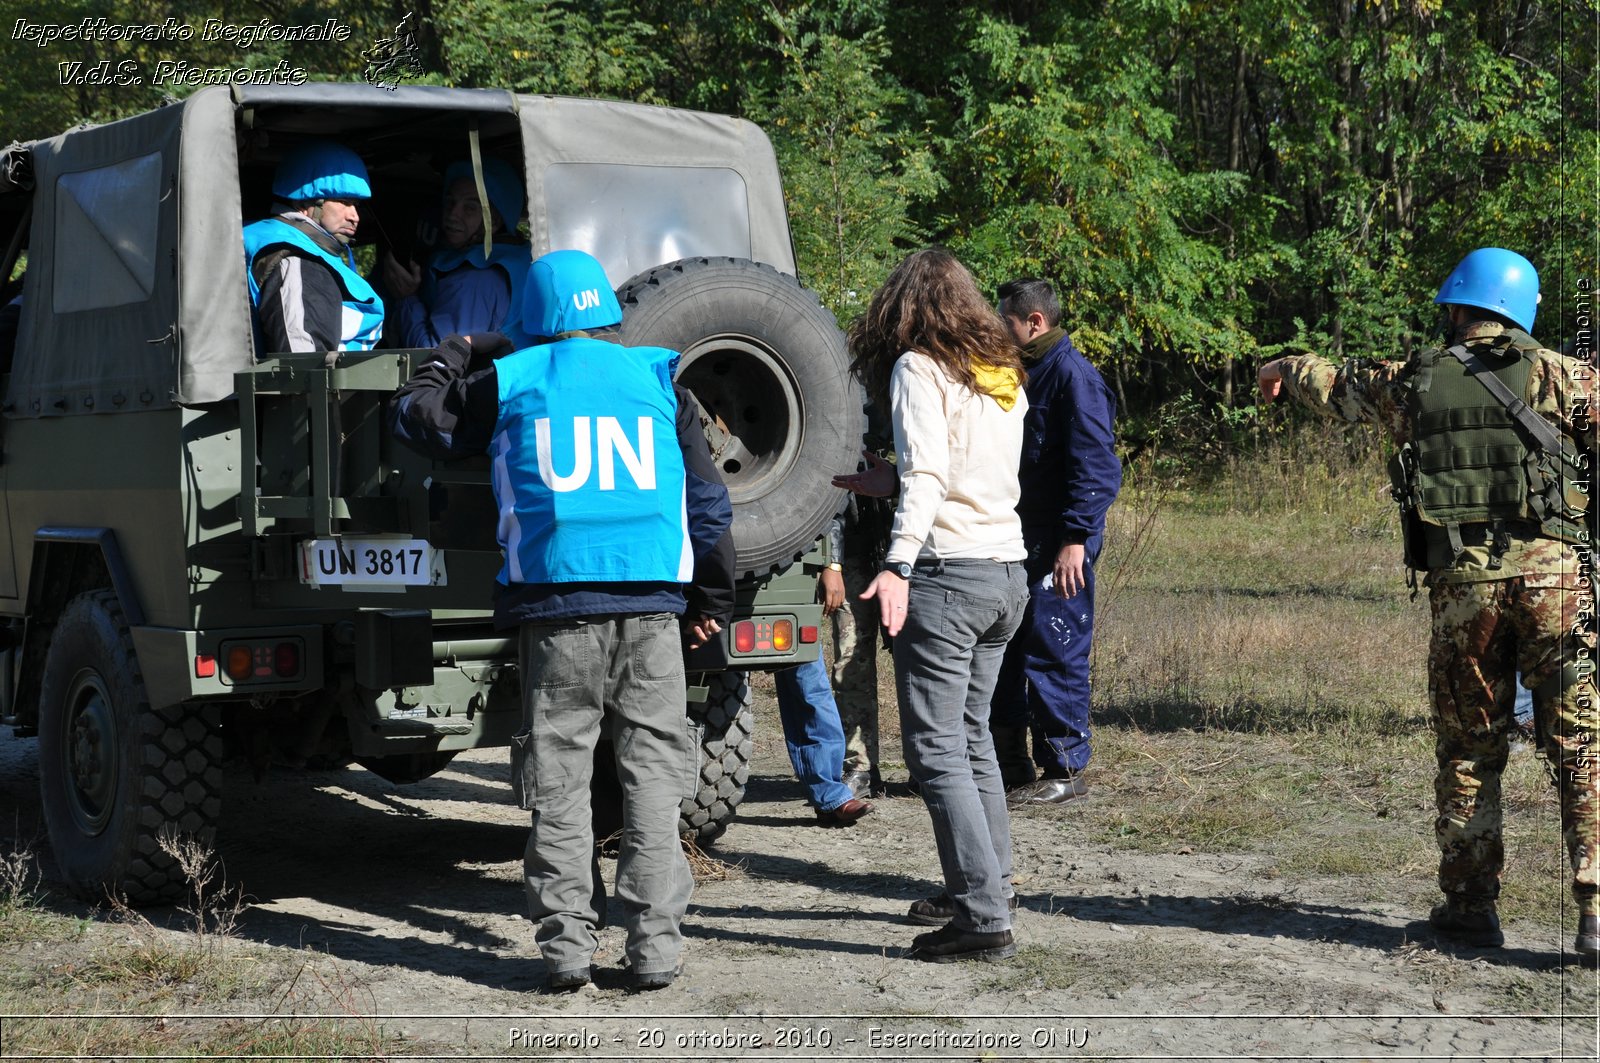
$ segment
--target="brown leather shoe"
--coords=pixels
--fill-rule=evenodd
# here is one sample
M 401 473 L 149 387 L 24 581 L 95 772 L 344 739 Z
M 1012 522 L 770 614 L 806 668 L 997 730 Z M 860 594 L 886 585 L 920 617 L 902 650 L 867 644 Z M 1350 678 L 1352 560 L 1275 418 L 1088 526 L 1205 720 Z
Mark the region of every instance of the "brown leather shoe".
M 819 826 L 830 827 L 850 827 L 874 809 L 870 803 L 859 799 L 853 798 L 830 810 L 820 810 L 816 813 Z

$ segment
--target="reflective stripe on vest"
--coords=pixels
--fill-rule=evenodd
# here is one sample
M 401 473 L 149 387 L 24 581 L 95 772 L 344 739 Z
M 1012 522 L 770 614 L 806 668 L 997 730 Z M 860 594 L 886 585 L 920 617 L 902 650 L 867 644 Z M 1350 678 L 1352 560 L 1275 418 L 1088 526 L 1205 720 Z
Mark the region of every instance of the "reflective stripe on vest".
M 253 307 L 259 305 L 260 291 L 253 268 L 256 257 L 272 246 L 289 245 L 327 264 L 333 272 L 341 290 L 342 302 L 340 350 L 371 350 L 381 338 L 384 313 L 383 302 L 368 282 L 344 260 L 328 252 L 297 227 L 276 218 L 268 218 L 245 227 L 243 232 L 249 290 Z
M 671 380 L 678 353 L 659 348 L 628 348 L 583 336 L 517 351 L 496 361 L 500 408 L 490 448 L 498 516 L 497 537 L 506 557 L 499 579 L 504 583 L 568 583 L 598 581 L 689 582 L 694 560 L 687 525 L 684 467 L 675 429 L 677 408 Z

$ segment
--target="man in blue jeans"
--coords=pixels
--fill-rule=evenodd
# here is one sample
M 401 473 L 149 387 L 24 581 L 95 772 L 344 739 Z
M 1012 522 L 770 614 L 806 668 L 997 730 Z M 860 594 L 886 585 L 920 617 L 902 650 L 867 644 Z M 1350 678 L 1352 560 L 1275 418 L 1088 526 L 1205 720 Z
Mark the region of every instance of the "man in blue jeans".
M 816 810 L 819 826 L 848 827 L 873 810 L 871 804 L 855 797 L 853 791 L 841 780 L 846 742 L 826 663 L 820 654 L 815 661 L 774 672 L 780 718 L 789 755 L 797 777 L 806 786 L 810 802 Z

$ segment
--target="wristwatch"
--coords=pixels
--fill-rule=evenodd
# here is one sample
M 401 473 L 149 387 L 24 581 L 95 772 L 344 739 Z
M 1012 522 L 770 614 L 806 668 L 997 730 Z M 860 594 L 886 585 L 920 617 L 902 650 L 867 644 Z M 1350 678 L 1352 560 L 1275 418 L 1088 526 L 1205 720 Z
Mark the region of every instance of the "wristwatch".
M 911 564 L 903 562 L 888 562 L 883 566 L 883 571 L 890 573 L 908 582 L 911 577 L 913 569 Z

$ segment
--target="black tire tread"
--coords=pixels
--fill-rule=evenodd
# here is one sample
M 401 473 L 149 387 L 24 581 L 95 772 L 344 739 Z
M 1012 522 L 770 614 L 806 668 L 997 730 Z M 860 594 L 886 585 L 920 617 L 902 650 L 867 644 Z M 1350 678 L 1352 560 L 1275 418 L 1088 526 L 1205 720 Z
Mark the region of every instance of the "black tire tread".
M 679 832 L 691 836 L 700 846 L 710 846 L 727 831 L 744 796 L 753 754 L 754 717 L 751 708 L 751 693 L 746 672 L 727 671 L 711 677 L 707 702 L 693 706 L 691 714 L 704 728 L 698 784 L 695 797 L 683 800 Z
M 40 710 L 47 713 L 63 693 L 55 688 L 62 679 L 49 664 L 58 642 L 77 625 L 97 626 L 102 620 L 114 631 L 108 660 L 98 666 L 113 697 L 129 699 L 125 717 L 138 728 L 137 763 L 123 766 L 136 775 L 135 783 L 123 791 L 133 804 L 114 815 L 133 815 L 131 846 L 124 867 L 114 863 L 70 884 L 74 891 L 90 899 L 102 899 L 108 889 L 135 905 L 170 903 L 183 897 L 188 885 L 175 861 L 159 847 L 163 828 L 211 846 L 221 809 L 223 748 L 215 706 L 151 707 L 125 615 L 114 591 L 104 589 L 80 594 L 63 610 L 46 663 Z M 76 839 L 51 837 L 57 852 Z M 40 779 L 47 808 L 53 797 Z M 109 832 L 121 829 L 115 818 L 105 828 Z

